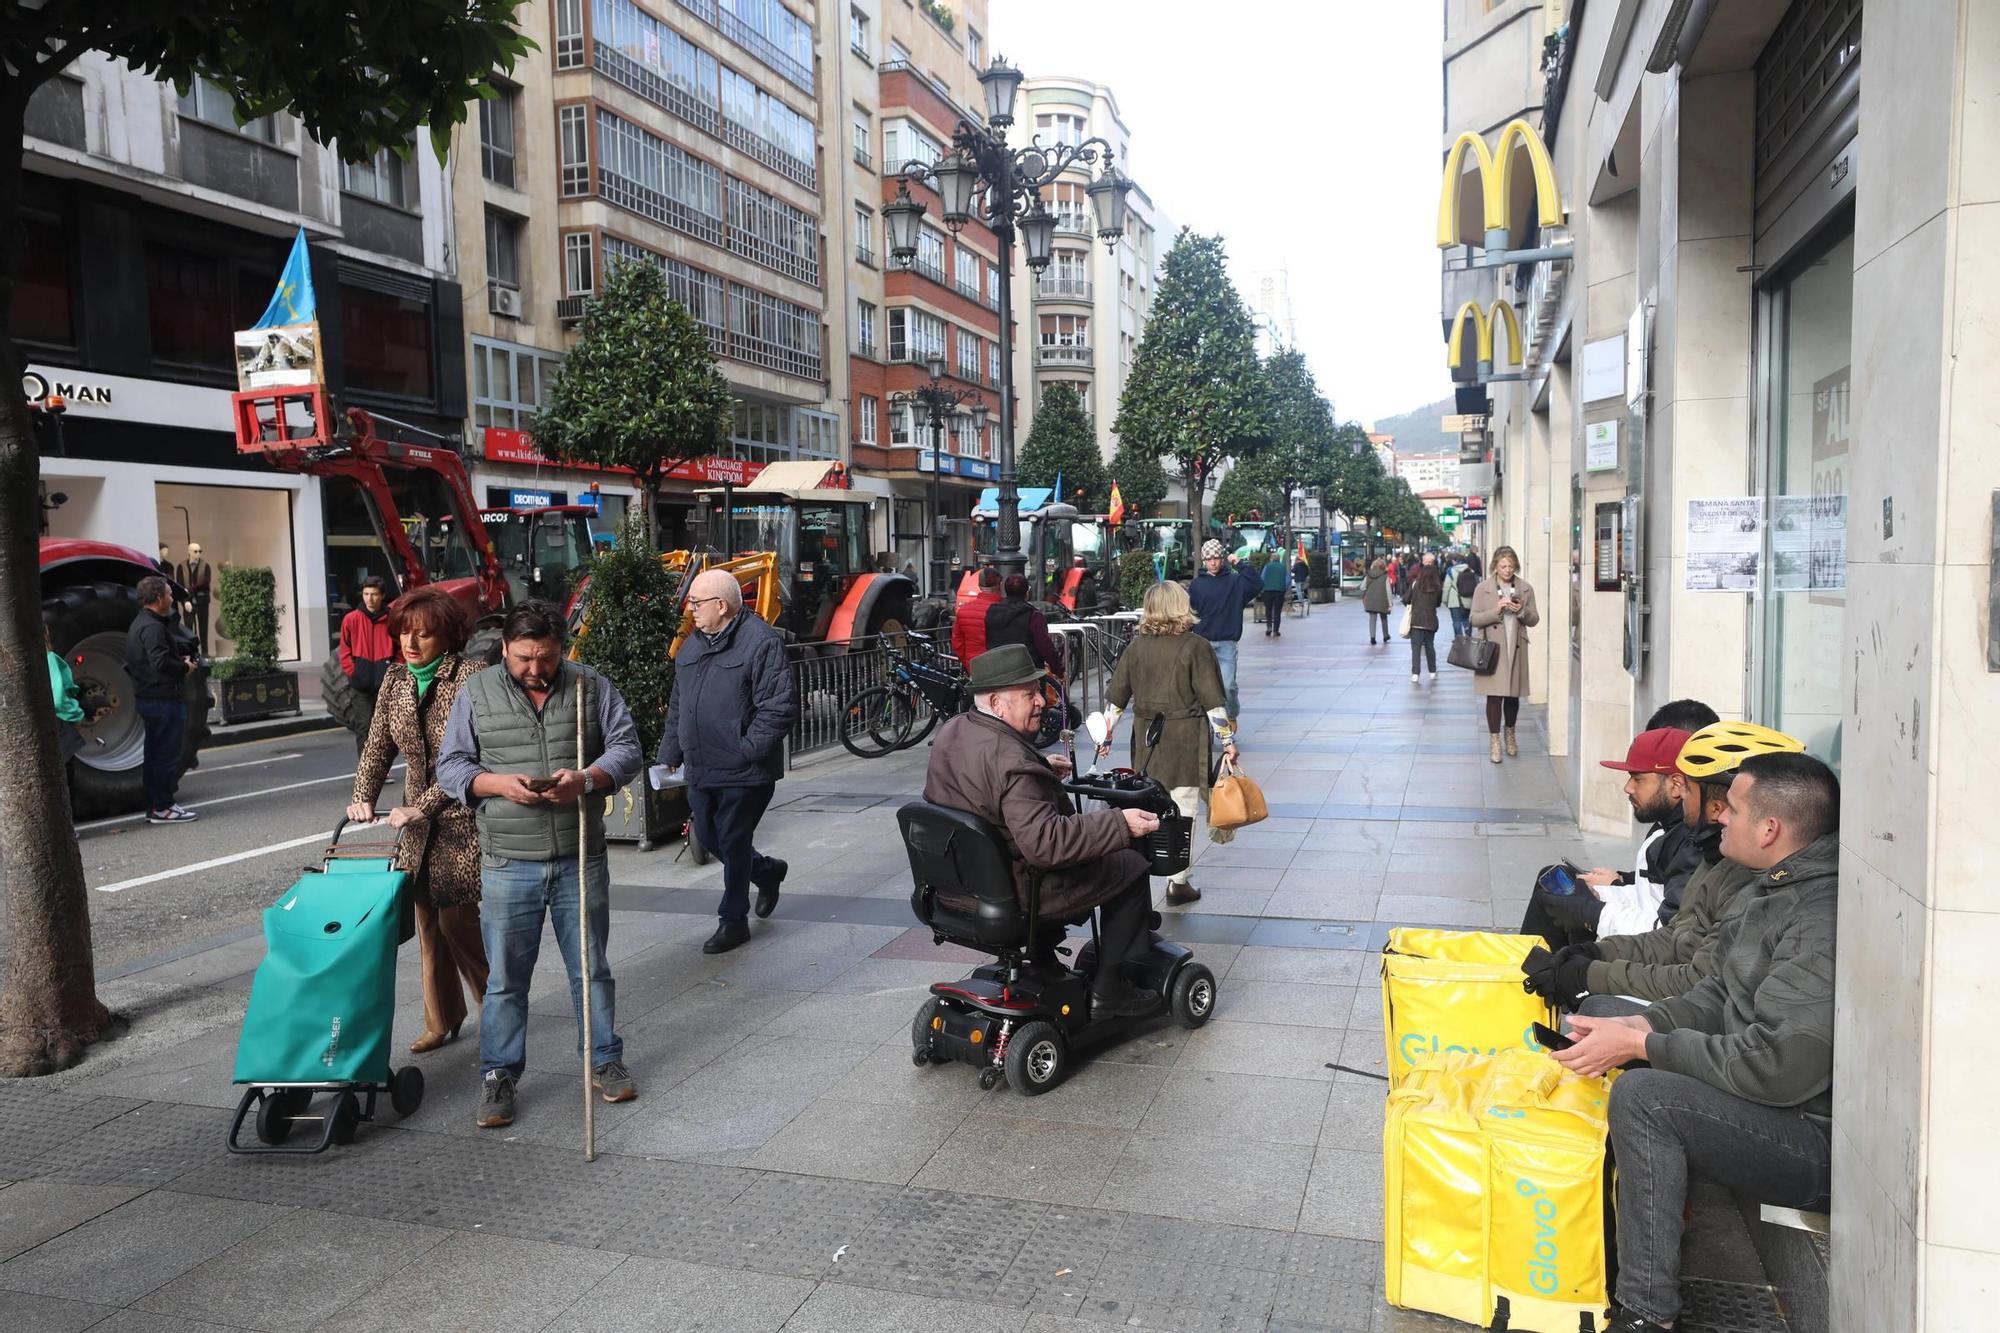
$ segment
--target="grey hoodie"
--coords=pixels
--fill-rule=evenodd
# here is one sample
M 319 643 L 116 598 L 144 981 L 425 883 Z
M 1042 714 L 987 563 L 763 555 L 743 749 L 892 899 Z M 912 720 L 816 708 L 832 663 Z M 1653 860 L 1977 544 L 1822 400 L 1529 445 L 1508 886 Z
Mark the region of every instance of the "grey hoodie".
M 1829 833 L 1766 871 L 1736 895 L 1720 928 L 1713 971 L 1688 993 L 1657 1002 L 1644 1015 L 1655 1030 L 1646 1041 L 1647 1058 L 1654 1067 L 1694 1077 L 1747 1100 L 1775 1107 L 1796 1107 L 1823 1124 L 1829 1120 L 1833 1047 L 1838 835 Z

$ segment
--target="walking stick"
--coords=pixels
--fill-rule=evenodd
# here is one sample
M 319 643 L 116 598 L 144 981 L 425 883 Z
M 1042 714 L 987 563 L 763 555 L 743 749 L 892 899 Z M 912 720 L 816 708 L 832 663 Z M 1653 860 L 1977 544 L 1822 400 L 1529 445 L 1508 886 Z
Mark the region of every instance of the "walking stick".
M 578 811 L 579 955 L 582 974 L 581 1036 L 583 1051 L 583 1116 L 585 1161 L 595 1161 L 593 1065 L 594 1052 L 591 1011 L 591 982 L 592 974 L 588 919 L 587 858 L 587 802 L 589 792 L 578 796 Z M 577 716 L 576 720 L 577 772 L 585 772 L 585 687 L 587 678 L 579 671 L 576 684 Z

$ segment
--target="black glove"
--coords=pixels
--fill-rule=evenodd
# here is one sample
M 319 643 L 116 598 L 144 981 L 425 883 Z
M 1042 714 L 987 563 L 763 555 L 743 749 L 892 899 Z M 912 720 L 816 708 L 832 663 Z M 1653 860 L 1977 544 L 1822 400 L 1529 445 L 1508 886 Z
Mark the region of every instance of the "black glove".
M 1521 968 L 1524 974 L 1523 991 L 1548 999 L 1554 984 L 1555 955 L 1543 946 L 1536 946 L 1530 950 L 1521 963 Z
M 1597 959 L 1597 947 L 1593 944 L 1584 943 L 1567 946 L 1553 957 L 1551 973 L 1551 990 L 1542 992 L 1545 998 L 1567 1010 L 1574 1010 L 1582 996 L 1588 992 L 1588 965 Z

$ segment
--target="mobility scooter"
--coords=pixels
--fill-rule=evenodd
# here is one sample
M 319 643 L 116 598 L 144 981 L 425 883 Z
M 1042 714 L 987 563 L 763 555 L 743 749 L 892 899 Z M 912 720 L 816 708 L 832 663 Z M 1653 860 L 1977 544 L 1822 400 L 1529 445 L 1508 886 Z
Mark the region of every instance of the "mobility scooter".
M 1009 854 L 999 833 L 976 815 L 918 800 L 901 807 L 898 818 L 915 880 L 911 907 L 937 940 L 996 955 L 963 980 L 935 984 L 912 1024 L 913 1061 L 917 1066 L 958 1060 L 979 1067 L 981 1088 L 994 1087 L 1003 1076 L 1022 1095 L 1039 1095 L 1062 1081 L 1074 1050 L 1123 1036 L 1166 1012 L 1190 1030 L 1209 1021 L 1217 999 L 1216 977 L 1186 947 L 1154 936 L 1124 967 L 1127 982 L 1159 997 L 1152 1012 L 1131 1018 L 1093 1015 L 1090 988 L 1098 946 L 1098 916 L 1090 914 L 1091 937 L 1066 964 L 1057 949 L 1067 936 L 1060 923 L 1039 920 L 1041 872 L 1029 868 L 1027 911 L 1018 902 Z M 1159 781 L 1129 768 L 1065 780 L 1063 790 L 1119 808 L 1139 808 L 1160 816 L 1160 830 L 1135 841 L 1157 877 L 1176 874 L 1189 862 L 1192 827 Z

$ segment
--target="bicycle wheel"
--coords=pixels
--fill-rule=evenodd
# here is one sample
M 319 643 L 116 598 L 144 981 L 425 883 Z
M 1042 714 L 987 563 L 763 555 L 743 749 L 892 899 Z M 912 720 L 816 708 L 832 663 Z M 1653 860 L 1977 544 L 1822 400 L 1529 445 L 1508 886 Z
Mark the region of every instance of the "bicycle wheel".
M 911 748 L 924 741 L 936 727 L 940 719 L 939 713 L 925 701 L 919 701 L 912 706 L 912 724 L 896 748 L 901 749 Z
M 841 742 L 856 757 L 871 758 L 883 756 L 900 747 L 914 720 L 914 708 L 905 696 L 885 686 L 877 686 L 856 695 L 843 706 L 841 720 Z

